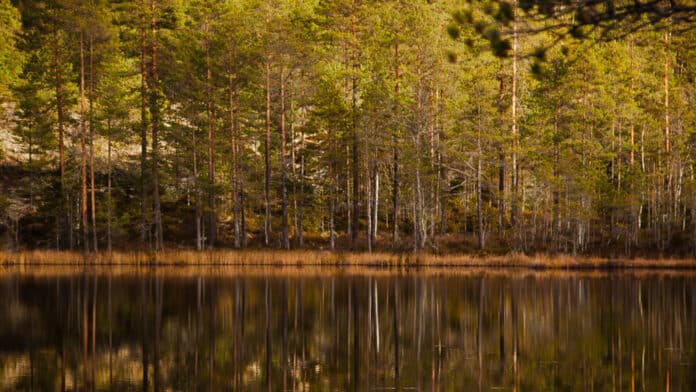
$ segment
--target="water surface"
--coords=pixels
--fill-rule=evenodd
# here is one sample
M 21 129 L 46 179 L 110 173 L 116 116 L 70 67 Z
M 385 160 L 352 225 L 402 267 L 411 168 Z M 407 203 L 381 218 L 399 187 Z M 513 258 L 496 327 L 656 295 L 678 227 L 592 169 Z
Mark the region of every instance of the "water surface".
M 361 390 L 425 390 L 696 391 L 696 274 L 664 272 L 598 273 L 561 273 L 508 270 L 405 270 L 264 268 L 96 269 L 45 268 L 38 270 L 0 269 L 0 390 L 246 390 Z

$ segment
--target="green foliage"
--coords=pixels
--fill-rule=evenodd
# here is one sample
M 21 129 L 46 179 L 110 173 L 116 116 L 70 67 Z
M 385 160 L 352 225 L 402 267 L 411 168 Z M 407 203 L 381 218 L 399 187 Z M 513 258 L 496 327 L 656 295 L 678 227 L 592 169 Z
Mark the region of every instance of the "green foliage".
M 123 244 L 140 237 L 141 204 L 148 222 L 152 222 L 152 167 L 159 168 L 167 241 L 189 245 L 196 215 L 215 211 L 221 245 L 231 245 L 244 227 L 251 245 L 263 236 L 265 209 L 265 136 L 269 127 L 270 204 L 272 233 L 282 232 L 282 208 L 289 208 L 290 226 L 302 220 L 305 232 L 327 239 L 331 221 L 335 232 L 348 234 L 354 204 L 357 211 L 358 248 L 366 239 L 368 213 L 377 209 L 377 242 L 384 243 L 398 221 L 395 249 L 437 249 L 439 233 L 497 233 L 494 249 L 600 251 L 623 241 L 626 250 L 663 249 L 691 233 L 696 205 L 689 194 L 694 175 L 696 53 L 690 46 L 695 36 L 675 14 L 672 35 L 665 35 L 663 20 L 651 30 L 633 31 L 615 18 L 627 9 L 616 6 L 614 17 L 603 7 L 582 8 L 582 1 L 563 13 L 555 3 L 532 1 L 370 1 L 158 0 L 154 3 L 125 0 L 22 2 L 21 16 L 8 0 L 0 0 L 0 93 L 7 116 L 2 125 L 13 132 L 4 159 L 21 168 L 22 181 L 12 181 L 11 192 L 27 200 L 41 195 L 44 200 L 25 222 L 35 227 L 40 216 L 66 227 L 44 228 L 48 241 L 78 233 L 82 158 L 78 85 L 85 73 L 86 125 L 93 135 L 97 234 L 102 242 L 109 210 L 115 234 Z M 151 141 L 152 119 L 159 119 L 159 157 L 154 161 Z M 111 172 L 113 200 L 107 205 L 105 186 Z M 63 147 L 65 174 L 59 175 L 59 148 Z M 141 132 L 145 129 L 145 164 L 141 163 Z M 649 231 L 657 238 L 643 245 L 638 240 Z M 151 63 L 157 49 L 157 83 Z
M 15 81 L 20 72 L 22 64 L 23 53 L 17 49 L 17 43 L 21 29 L 20 15 L 16 8 L 11 4 L 10 0 L 0 0 L 0 102 L 6 98 L 9 92 L 9 88 Z

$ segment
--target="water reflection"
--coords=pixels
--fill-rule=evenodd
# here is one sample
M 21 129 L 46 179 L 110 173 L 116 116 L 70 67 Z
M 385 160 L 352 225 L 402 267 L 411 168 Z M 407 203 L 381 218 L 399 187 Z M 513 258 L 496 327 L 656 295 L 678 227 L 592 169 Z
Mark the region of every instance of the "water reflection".
M 344 274 L 337 270 L 306 276 L 301 273 L 258 274 L 205 272 L 182 275 L 147 272 L 114 275 L 104 270 L 70 274 L 46 274 L 3 273 L 0 280 L 0 390 L 292 390 L 491 390 L 628 390 L 633 391 L 696 390 L 696 278 L 692 275 L 533 275 L 476 273 L 450 276 L 426 274 Z

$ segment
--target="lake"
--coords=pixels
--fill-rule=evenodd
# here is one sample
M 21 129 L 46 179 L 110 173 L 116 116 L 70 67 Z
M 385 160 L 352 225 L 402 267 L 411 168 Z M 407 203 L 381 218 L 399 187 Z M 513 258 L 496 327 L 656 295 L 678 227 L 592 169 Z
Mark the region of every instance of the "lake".
M 692 391 L 696 390 L 696 273 L 672 271 L 589 272 L 550 272 L 503 269 L 424 269 L 200 267 L 134 268 L 0 267 L 0 390 L 50 391 L 55 390 L 283 390 L 294 391 L 317 390 L 401 390 Z

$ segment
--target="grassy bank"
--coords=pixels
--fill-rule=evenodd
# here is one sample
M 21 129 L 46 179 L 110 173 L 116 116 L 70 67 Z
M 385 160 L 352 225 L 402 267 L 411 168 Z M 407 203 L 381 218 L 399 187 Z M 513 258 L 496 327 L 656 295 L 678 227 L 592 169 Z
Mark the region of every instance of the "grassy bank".
M 513 253 L 506 255 L 482 255 L 462 254 L 442 255 L 399 253 L 359 253 L 299 250 L 287 251 L 259 250 L 217 250 L 200 252 L 175 250 L 157 253 L 141 252 L 105 252 L 85 254 L 78 252 L 68 252 L 44 250 L 15 252 L 0 252 L 0 264 L 25 266 L 40 265 L 109 265 L 160 266 L 174 265 L 185 266 L 210 265 L 241 266 L 355 266 L 378 267 L 504 267 L 558 269 L 654 268 L 696 269 L 696 259 L 611 259 L 587 257 L 577 257 L 563 254 L 551 255 L 544 254 L 528 255 Z

